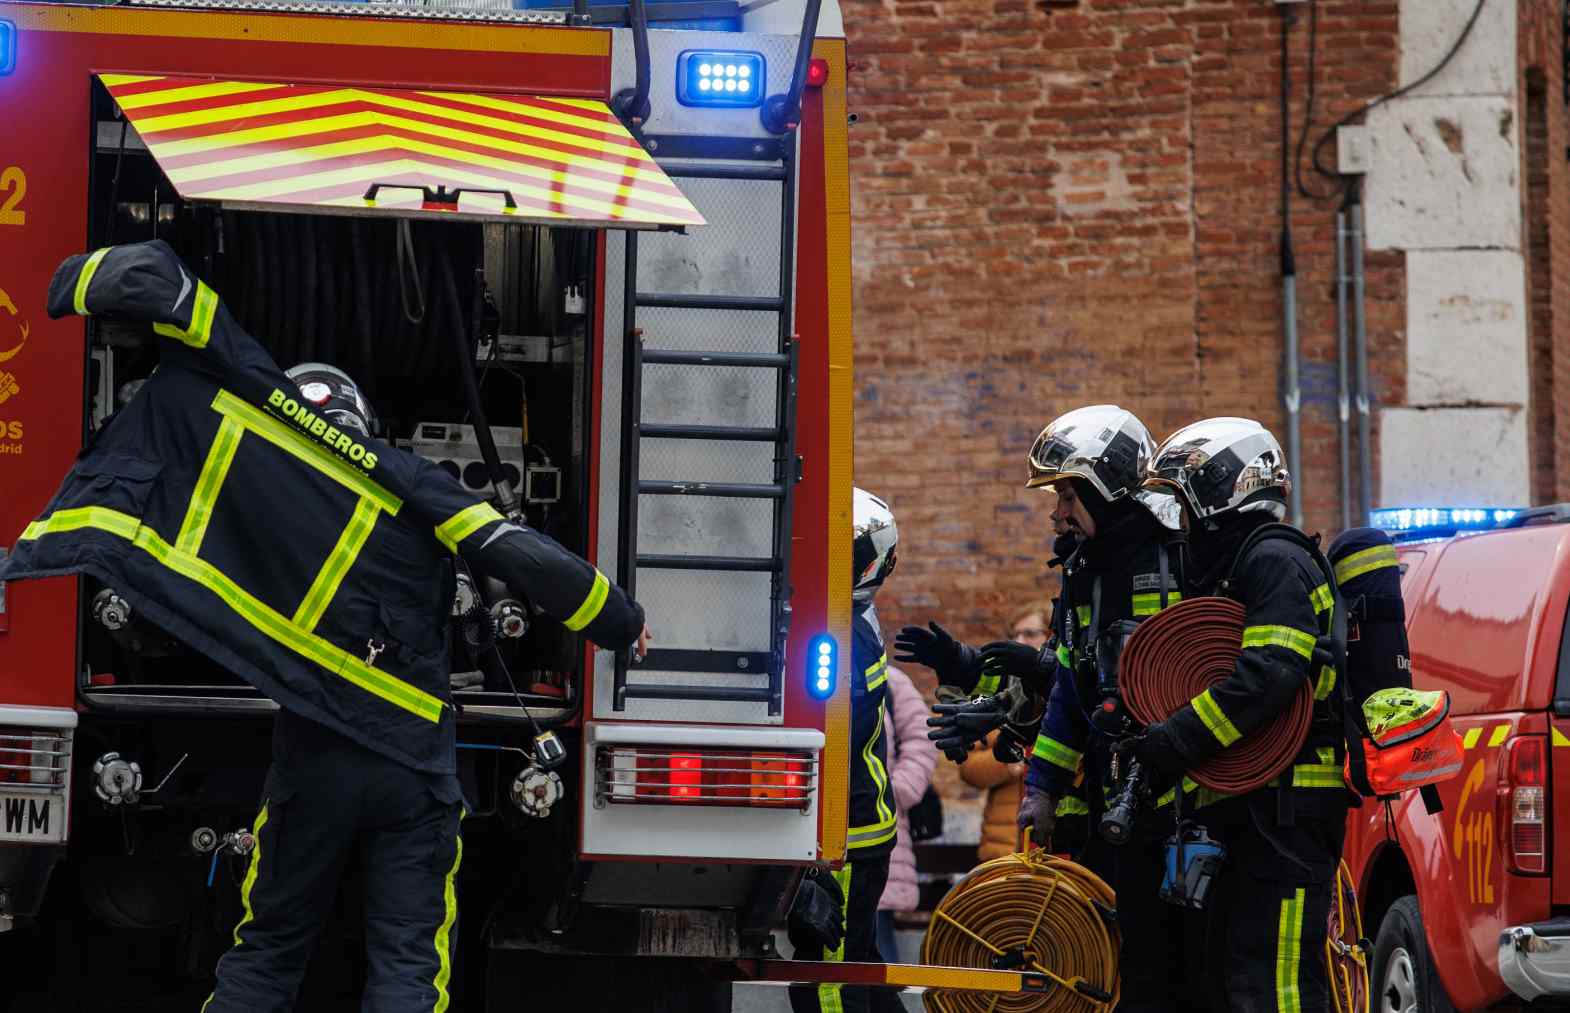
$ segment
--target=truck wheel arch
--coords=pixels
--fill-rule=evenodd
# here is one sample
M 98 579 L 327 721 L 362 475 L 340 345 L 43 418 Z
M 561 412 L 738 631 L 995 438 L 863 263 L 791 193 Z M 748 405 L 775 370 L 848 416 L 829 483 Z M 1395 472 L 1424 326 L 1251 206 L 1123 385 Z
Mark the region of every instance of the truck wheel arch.
M 1361 908 L 1364 934 L 1371 940 L 1377 933 L 1385 915 L 1396 900 L 1405 895 L 1417 893 L 1416 883 L 1405 855 L 1398 845 L 1387 842 L 1381 845 L 1368 865 L 1359 888 L 1359 904 Z

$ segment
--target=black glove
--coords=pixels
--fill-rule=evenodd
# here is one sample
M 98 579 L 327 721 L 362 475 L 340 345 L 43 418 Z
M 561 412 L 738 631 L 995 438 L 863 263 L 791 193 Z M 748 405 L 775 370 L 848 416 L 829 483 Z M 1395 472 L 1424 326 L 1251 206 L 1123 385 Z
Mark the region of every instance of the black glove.
M 964 761 L 972 744 L 984 740 L 988 734 L 1006 723 L 1008 715 L 1006 702 L 998 695 L 962 703 L 941 703 L 932 708 L 935 716 L 928 718 L 929 738 L 950 759 L 957 763 Z
M 1024 762 L 1032 753 L 1036 736 L 1035 726 L 1025 726 L 1006 722 L 1001 728 L 993 746 L 993 755 L 1000 763 L 1009 764 Z
M 844 934 L 844 893 L 839 883 L 831 874 L 812 868 L 802 880 L 788 918 L 787 934 L 799 960 L 820 950 L 831 953 L 839 948 Z
M 1055 654 L 1049 654 L 1044 650 L 1013 641 L 997 641 L 984 645 L 980 654 L 982 671 L 985 676 L 1015 676 L 1021 679 L 1026 689 L 1041 696 L 1046 696 L 1050 693 L 1057 666 Z
M 1148 786 L 1153 798 L 1159 797 L 1176 784 L 1189 766 L 1189 762 L 1178 750 L 1164 724 L 1158 722 L 1147 727 L 1141 736 L 1126 742 L 1123 748 L 1139 762 L 1146 772 Z
M 940 683 L 958 686 L 968 690 L 973 686 L 972 673 L 979 659 L 975 648 L 958 641 L 936 622 L 929 622 L 928 627 L 904 626 L 895 637 L 896 662 L 915 663 L 931 668 L 938 676 Z

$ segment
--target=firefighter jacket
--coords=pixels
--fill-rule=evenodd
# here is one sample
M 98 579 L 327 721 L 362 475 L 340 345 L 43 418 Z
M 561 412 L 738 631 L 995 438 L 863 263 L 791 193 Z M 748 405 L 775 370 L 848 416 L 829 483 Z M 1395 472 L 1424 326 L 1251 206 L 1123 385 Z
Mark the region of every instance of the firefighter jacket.
M 1064 564 L 1063 590 L 1056 604 L 1053 631 L 1058 665 L 1025 781 L 1030 786 L 1060 799 L 1069 791 L 1092 744 L 1095 770 L 1085 770 L 1087 785 L 1106 785 L 1111 742 L 1092 725 L 1092 714 L 1104 701 L 1098 689 L 1098 665 L 1095 640 L 1117 622 L 1143 619 L 1182 599 L 1180 542 L 1142 506 L 1136 506 L 1092 540 L 1083 542 Z
M 239 327 L 214 292 L 194 277 L 166 244 L 152 241 L 69 258 L 51 280 L 50 316 L 101 314 L 150 324 L 160 343 L 161 363 L 136 396 L 93 437 L 42 514 L 25 528 L 1 576 L 7 580 L 86 573 L 117 589 L 140 614 L 293 711 L 415 770 L 450 774 L 455 768 L 448 639 L 456 553 L 492 576 L 512 584 L 546 614 L 604 647 L 625 648 L 642 629 L 642 610 L 589 564 L 537 532 L 507 521 L 432 463 L 377 440 L 337 430 L 319 418 L 259 343 Z
M 883 719 L 888 663 L 878 618 L 871 603 L 856 603 L 852 620 L 851 723 L 851 761 L 848 844 L 850 861 L 865 860 L 887 854 L 894 846 L 896 835 L 896 812 L 887 769 L 888 751 Z
M 1205 591 L 1239 600 L 1245 610 L 1241 649 L 1232 674 L 1196 697 L 1164 723 L 1173 745 L 1190 767 L 1211 757 L 1287 709 L 1305 680 L 1312 680 L 1315 700 L 1310 736 L 1281 784 L 1297 788 L 1345 789 L 1341 767 L 1344 751 L 1335 668 L 1312 665 L 1316 642 L 1329 628 L 1333 598 L 1325 576 L 1307 551 L 1285 538 L 1263 537 L 1239 557 L 1230 551 L 1231 572 Z

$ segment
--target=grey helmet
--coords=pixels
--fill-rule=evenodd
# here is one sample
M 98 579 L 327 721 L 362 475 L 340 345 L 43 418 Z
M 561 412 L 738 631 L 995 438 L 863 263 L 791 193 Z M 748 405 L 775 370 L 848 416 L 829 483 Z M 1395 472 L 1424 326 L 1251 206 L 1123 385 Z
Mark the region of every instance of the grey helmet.
M 1232 417 L 1217 417 L 1196 422 L 1175 432 L 1157 448 L 1144 483 L 1146 489 L 1174 494 L 1198 520 L 1208 522 L 1215 516 L 1229 512 L 1267 511 L 1276 521 L 1284 518 L 1292 482 L 1280 444 L 1272 434 L 1255 420 Z
M 351 430 L 367 437 L 373 435 L 377 420 L 374 410 L 354 380 L 337 367 L 318 362 L 308 362 L 297 365 L 286 371 L 286 375 L 299 389 L 304 400 L 313 406 L 319 415 L 341 430 Z
M 1089 483 L 1109 503 L 1136 494 L 1155 449 L 1155 443 L 1144 424 L 1130 412 L 1115 405 L 1105 404 L 1080 408 L 1060 416 L 1041 431 L 1030 450 L 1028 488 L 1039 488 L 1064 479 L 1079 478 Z
M 852 597 L 855 602 L 869 602 L 895 568 L 898 533 L 894 517 L 886 502 L 861 488 L 853 488 L 853 559 L 854 565 Z

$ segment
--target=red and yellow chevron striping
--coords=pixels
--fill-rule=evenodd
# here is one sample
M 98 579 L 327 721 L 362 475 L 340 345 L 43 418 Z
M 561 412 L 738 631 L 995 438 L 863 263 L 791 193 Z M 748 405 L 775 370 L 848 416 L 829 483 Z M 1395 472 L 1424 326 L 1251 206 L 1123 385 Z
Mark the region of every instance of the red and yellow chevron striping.
M 523 95 L 378 89 L 289 83 L 105 74 L 99 77 L 184 199 L 281 210 L 309 207 L 406 212 L 412 210 L 626 228 L 656 228 L 705 224 L 703 218 L 603 102 Z M 426 200 L 440 188 L 465 191 L 456 203 Z M 374 201 L 365 195 L 378 183 Z

